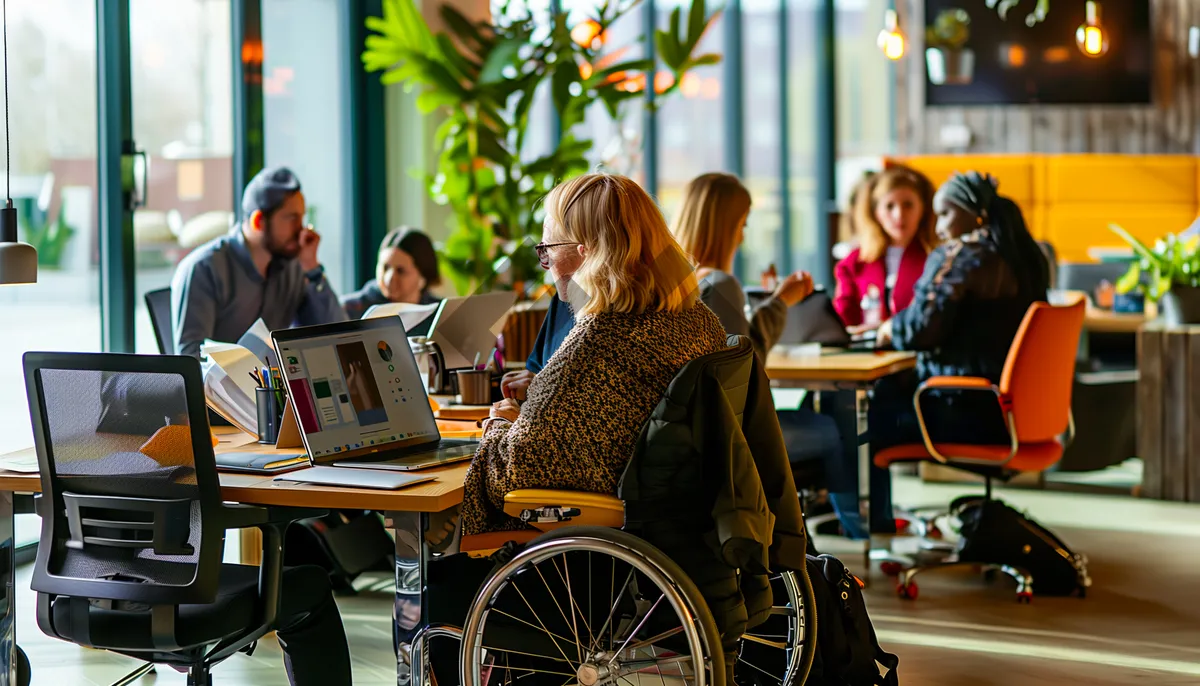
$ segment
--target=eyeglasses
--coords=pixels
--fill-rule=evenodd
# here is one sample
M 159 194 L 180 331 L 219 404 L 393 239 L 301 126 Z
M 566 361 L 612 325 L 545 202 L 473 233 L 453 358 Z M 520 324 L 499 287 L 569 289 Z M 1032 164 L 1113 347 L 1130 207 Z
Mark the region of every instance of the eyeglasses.
M 556 243 L 540 243 L 534 246 L 538 258 L 539 264 L 543 269 L 548 269 L 550 265 L 548 250 L 550 248 L 569 245 L 579 245 L 579 243 L 569 242 L 560 242 Z

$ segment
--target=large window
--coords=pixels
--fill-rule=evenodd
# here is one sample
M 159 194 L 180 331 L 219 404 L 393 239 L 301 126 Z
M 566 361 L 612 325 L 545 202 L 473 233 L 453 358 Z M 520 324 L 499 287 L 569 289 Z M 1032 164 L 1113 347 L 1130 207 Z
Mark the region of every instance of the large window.
M 322 237 L 318 253 L 330 280 L 340 295 L 361 286 L 353 280 L 352 233 L 362 228 L 350 225 L 349 191 L 344 180 L 349 142 L 346 135 L 344 84 L 346 66 L 350 56 L 348 39 L 340 29 L 345 23 L 346 3 L 336 0 L 262 0 L 264 124 L 267 166 L 281 165 L 291 168 L 302 182 L 310 222 Z M 351 68 L 362 68 L 357 61 Z
M 780 3 L 776 0 L 748 0 L 742 3 L 742 38 L 744 58 L 742 63 L 744 172 L 743 179 L 751 194 L 753 202 L 739 259 L 744 284 L 757 284 L 759 276 L 772 262 L 782 274 L 788 262 L 782 253 L 784 224 L 781 167 L 785 157 L 781 106 L 786 94 L 781 92 L 780 51 L 784 49 L 779 39 Z
M 881 156 L 894 153 L 896 146 L 894 105 L 894 64 L 886 59 L 876 45 L 877 36 L 883 25 L 885 11 L 895 3 L 891 0 L 837 0 L 837 50 L 838 152 L 837 193 L 840 207 L 845 208 L 848 197 L 864 170 L 879 168 Z M 910 54 L 903 58 L 920 60 L 920 55 Z
M 39 250 L 39 277 L 38 284 L 0 288 L 0 321 L 4 321 L 0 345 L 0 410 L 5 430 L 0 432 L 0 453 L 31 446 L 32 436 L 27 411 L 22 364 L 23 352 L 37 350 L 98 351 L 101 345 L 98 270 L 97 165 L 95 1 L 91 0 L 45 0 L 8 3 L 9 95 L 11 99 L 11 190 L 18 212 L 21 240 L 34 244 Z
M 659 200 L 670 222 L 678 208 L 683 188 L 689 180 L 702 173 L 726 170 L 725 123 L 722 95 L 724 89 L 722 64 L 696 68 L 687 74 L 677 93 L 662 103 L 657 113 L 658 177 L 658 192 Z M 724 52 L 723 16 L 712 23 L 699 43 L 697 54 Z M 659 28 L 666 27 L 672 10 L 681 3 L 671 0 L 658 0 L 656 7 Z M 671 82 L 670 72 L 663 71 L 656 75 L 658 90 Z
M 827 230 L 825 216 L 818 211 L 816 154 L 817 140 L 817 57 L 815 47 L 817 43 L 817 0 L 788 0 L 787 93 L 789 108 L 789 140 L 788 155 L 791 216 L 790 221 L 792 268 L 819 272 L 822 262 L 829 259 L 818 250 L 820 233 Z
M 134 215 L 134 236 L 136 244 L 136 352 L 153 353 L 159 352 L 143 299 L 146 292 L 169 287 L 178 262 L 191 250 L 228 232 L 233 219 L 230 0 L 131 0 L 130 29 L 134 138 L 148 158 L 147 204 Z

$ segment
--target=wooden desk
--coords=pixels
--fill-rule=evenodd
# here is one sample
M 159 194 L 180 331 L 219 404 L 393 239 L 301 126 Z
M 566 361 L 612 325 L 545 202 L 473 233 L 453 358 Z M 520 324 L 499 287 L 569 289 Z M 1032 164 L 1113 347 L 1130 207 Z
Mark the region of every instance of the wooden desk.
M 395 491 L 322 486 L 290 482 L 273 482 L 274 475 L 220 473 L 221 495 L 224 501 L 256 505 L 334 509 L 376 510 L 382 512 L 395 533 L 396 559 L 396 605 L 423 605 L 427 567 L 431 552 L 424 533 L 430 530 L 430 514 L 449 510 L 462 502 L 464 478 L 470 463 L 465 461 L 452 465 L 428 470 L 438 480 Z M 13 493 L 38 493 L 41 487 L 40 475 L 0 471 L 0 553 L 9 559 L 0 562 L 0 589 L 7 588 L 13 591 Z M 216 452 L 277 452 L 273 446 L 259 444 L 232 427 L 218 427 L 213 430 L 219 441 Z M 422 623 L 412 624 L 404 619 L 404 613 L 395 613 L 395 633 L 401 646 L 408 644 Z M 397 682 L 403 686 L 408 683 L 407 649 L 397 652 Z M 15 627 L 16 602 L 7 602 L 7 615 L 0 616 L 0 635 L 7 632 L 1 627 Z M 33 447 L 9 455 L 33 454 Z M 8 632 L 8 646 L 16 645 Z
M 769 354 L 766 367 L 767 375 L 775 386 L 811 387 L 834 386 L 839 387 L 868 385 L 884 377 L 916 367 L 915 353 L 895 351 L 865 352 L 854 352 L 837 349 L 823 349 L 820 356 L 789 357 L 775 352 Z
M 1057 291 L 1050 300 L 1055 304 L 1070 305 L 1081 299 L 1087 299 L 1087 304 L 1083 328 L 1085 332 L 1106 333 L 1137 333 L 1146 322 L 1153 319 L 1157 316 L 1157 310 L 1154 303 L 1146 302 L 1146 312 L 1138 313 L 1118 313 L 1096 307 L 1086 293 L 1082 291 Z

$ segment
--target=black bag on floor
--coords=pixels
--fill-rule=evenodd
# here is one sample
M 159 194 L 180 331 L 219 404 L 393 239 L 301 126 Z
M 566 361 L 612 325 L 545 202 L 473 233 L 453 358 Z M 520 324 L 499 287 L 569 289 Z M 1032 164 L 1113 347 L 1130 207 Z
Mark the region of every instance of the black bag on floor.
M 289 566 L 313 564 L 323 567 L 329 574 L 331 585 L 335 591 L 352 591 L 351 582 L 366 570 L 384 567 L 396 548 L 376 512 L 347 510 L 331 512 L 327 515 L 295 522 L 288 528 L 285 536 L 284 563 Z
M 1006 565 L 1023 570 L 1032 576 L 1034 593 L 1040 595 L 1066 595 L 1077 594 L 1082 598 L 1091 582 L 1086 569 L 1086 557 L 1074 552 L 1053 533 L 1015 509 L 996 499 L 973 498 L 956 502 L 952 512 L 961 521 L 961 538 L 958 545 L 958 556 L 961 561 L 988 564 Z
M 831 555 L 824 554 L 819 556 L 808 555 L 808 570 L 816 601 L 817 634 L 816 655 L 806 684 L 832 686 L 898 686 L 897 672 L 898 656 L 884 651 L 880 646 L 865 606 L 861 582 L 847 570 L 843 563 Z M 882 675 L 881 666 L 887 671 Z

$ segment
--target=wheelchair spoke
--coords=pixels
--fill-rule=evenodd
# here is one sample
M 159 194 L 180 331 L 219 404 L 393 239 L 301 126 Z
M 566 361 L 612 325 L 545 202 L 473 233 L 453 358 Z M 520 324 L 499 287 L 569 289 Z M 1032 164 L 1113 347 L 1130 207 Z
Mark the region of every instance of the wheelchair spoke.
M 607 627 L 609 634 L 609 639 L 608 646 L 612 646 L 612 623 L 619 604 L 614 597 L 615 589 L 615 558 L 613 558 L 613 574 L 610 585 L 610 596 L 611 608 L 608 616 L 605 622 L 597 633 L 596 638 L 596 643 L 589 647 L 589 654 L 593 653 L 599 648 L 599 644 Z M 633 577 L 634 572 L 633 568 L 631 568 L 625 581 L 622 586 L 622 596 Z
M 590 646 L 594 639 L 587 617 L 585 617 L 573 594 L 570 578 L 570 570 L 564 553 L 563 560 L 563 566 L 565 570 L 565 577 L 563 570 L 560 570 L 556 562 L 552 565 L 559 574 L 561 580 L 565 583 L 572 610 L 571 617 L 573 629 L 578 637 L 578 629 L 576 623 L 576 611 L 583 622 L 589 638 L 587 642 Z
M 502 653 L 506 655 L 519 655 L 547 660 L 557 662 L 566 662 L 571 665 L 570 660 L 543 655 L 505 648 L 484 645 L 484 649 L 497 653 Z M 506 665 L 506 670 L 511 668 Z
M 647 639 L 645 639 L 627 647 L 631 650 L 635 650 L 649 646 L 683 632 L 683 627 L 677 627 L 677 628 L 666 631 Z
M 638 624 L 626 639 L 620 648 L 616 651 L 608 663 L 610 665 L 616 660 L 617 656 L 624 652 L 630 641 L 642 628 L 665 597 L 665 594 L 659 596 L 651 608 L 642 618 Z
M 739 657 L 737 662 L 748 666 L 755 670 L 780 683 L 784 680 L 779 676 L 771 673 L 754 664 L 751 662 Z
M 578 632 L 574 620 L 574 611 L 569 619 L 558 600 L 557 595 L 546 580 L 538 564 L 532 565 L 539 575 L 549 595 L 558 609 L 564 621 L 573 627 L 574 638 L 574 642 L 577 649 L 577 659 L 581 664 L 584 658 L 582 648 L 580 644 Z M 556 570 L 558 566 L 551 561 Z
M 534 629 L 538 629 L 543 631 L 554 639 L 560 640 L 568 644 L 572 642 L 568 639 L 531 623 L 527 621 L 498 609 L 493 608 L 491 611 L 526 625 Z M 556 645 L 557 647 L 557 641 L 554 641 Z
M 522 600 L 538 622 L 543 632 L 552 637 L 552 641 L 568 664 L 572 664 L 560 645 L 553 639 L 555 635 L 547 628 L 536 611 L 526 598 L 524 594 L 517 585 L 515 578 L 512 582 L 512 586 L 520 596 Z M 570 640 L 565 641 L 570 644 Z

